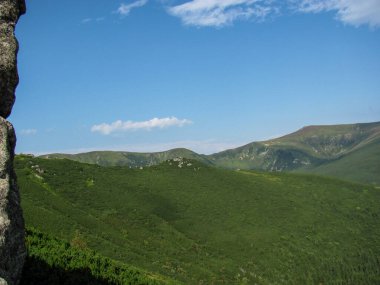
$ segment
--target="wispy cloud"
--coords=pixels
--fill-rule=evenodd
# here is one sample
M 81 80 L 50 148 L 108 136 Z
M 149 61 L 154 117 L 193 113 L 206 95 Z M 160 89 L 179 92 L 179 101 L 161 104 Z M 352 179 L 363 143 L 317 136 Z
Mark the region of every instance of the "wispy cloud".
M 337 15 L 337 19 L 344 23 L 349 24 L 355 26 L 365 25 L 367 24 L 372 27 L 380 27 L 380 0 L 289 0 L 291 4 L 299 11 L 305 13 L 316 13 L 328 11 L 336 11 Z
M 30 135 L 34 135 L 38 132 L 37 131 L 36 129 L 22 129 L 20 133 L 20 134 L 25 136 Z
M 82 25 L 83 24 L 87 24 L 96 22 L 98 23 L 103 21 L 107 18 L 104 16 L 100 17 L 94 18 L 85 18 L 81 20 Z
M 122 3 L 117 10 L 117 13 L 123 16 L 127 16 L 130 12 L 132 9 L 141 7 L 147 4 L 148 0 L 137 0 L 137 1 L 127 4 Z
M 303 13 L 312 13 L 331 12 L 336 11 L 336 18 L 346 24 L 355 26 L 366 25 L 373 27 L 380 27 L 380 0 L 192 0 L 181 4 L 169 7 L 168 10 L 169 14 L 180 18 L 185 25 L 203 27 L 201 26 L 220 27 L 230 25 L 237 20 L 247 20 L 252 19 L 261 21 L 274 14 L 295 11 Z
M 90 23 L 92 20 L 92 18 L 84 18 L 86 19 L 82 19 L 81 23 L 83 24 Z
M 252 20 L 260 22 L 277 15 L 297 12 L 304 13 L 336 12 L 336 19 L 346 24 L 354 26 L 368 25 L 373 28 L 380 28 L 380 0 L 191 0 L 177 5 L 169 4 L 174 2 L 172 1 L 161 0 L 162 4 L 166 6 L 167 12 L 171 15 L 180 18 L 183 24 L 188 26 L 205 27 L 214 27 L 218 28 L 231 25 L 238 20 Z M 117 14 L 123 16 L 128 16 L 133 9 L 145 6 L 149 0 L 137 0 L 130 3 L 121 3 L 118 8 L 113 14 Z M 80 21 L 83 24 L 99 22 L 105 21 L 106 17 L 98 17 L 96 18 L 85 18 Z
M 245 20 L 253 18 L 261 20 L 265 18 L 270 13 L 276 10 L 273 0 L 194 0 L 175 6 L 169 7 L 168 12 L 172 15 L 179 17 L 185 25 L 196 26 L 205 26 L 220 27 L 232 24 L 236 20 L 242 19 Z
M 141 121 L 137 122 L 131 121 L 126 121 L 124 122 L 120 120 L 114 122 L 110 124 L 104 123 L 97 125 L 92 126 L 91 131 L 94 132 L 98 132 L 104 135 L 108 135 L 112 133 L 121 132 L 131 131 L 136 130 L 144 130 L 161 129 L 175 126 L 178 127 L 182 127 L 189 124 L 192 124 L 192 121 L 185 119 L 181 120 L 175 117 L 168 117 L 166 118 L 154 118 L 150 120 L 146 121 Z

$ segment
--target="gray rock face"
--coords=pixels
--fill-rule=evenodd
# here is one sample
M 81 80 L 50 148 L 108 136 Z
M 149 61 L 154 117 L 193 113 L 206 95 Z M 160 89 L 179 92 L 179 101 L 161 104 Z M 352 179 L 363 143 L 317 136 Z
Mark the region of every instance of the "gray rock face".
M 24 223 L 21 210 L 19 193 L 16 182 L 16 177 L 13 168 L 14 149 L 16 141 L 15 133 L 12 125 L 7 121 L 0 117 L 0 277 L 7 281 L 9 285 L 14 284 L 18 284 L 20 277 L 26 254 L 24 239 Z
M 15 285 L 19 283 L 26 253 L 24 238 L 24 222 L 20 205 L 20 198 L 15 173 L 13 167 L 14 152 L 16 143 L 16 138 L 13 126 L 5 119 L 10 115 L 15 99 L 15 91 L 18 84 L 17 61 L 18 43 L 14 35 L 15 26 L 19 18 L 25 11 L 25 4 L 24 0 L 0 0 L 0 285 Z
M 19 18 L 25 11 L 25 4 L 24 0 L 0 0 L 0 117 L 6 118 L 10 115 L 15 99 L 15 90 L 19 81 L 17 69 L 17 62 L 18 42 L 14 35 L 15 27 Z

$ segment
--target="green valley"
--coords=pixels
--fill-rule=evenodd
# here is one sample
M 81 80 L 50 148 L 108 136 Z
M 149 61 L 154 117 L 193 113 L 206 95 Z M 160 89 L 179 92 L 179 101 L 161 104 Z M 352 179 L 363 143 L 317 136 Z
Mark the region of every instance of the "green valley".
M 375 284 L 380 282 L 380 190 L 370 185 L 356 184 L 312 175 L 244 170 L 239 171 L 216 168 L 193 159 L 173 158 L 151 167 L 133 168 L 126 166 L 103 167 L 95 164 L 87 164 L 65 159 L 45 159 L 22 155 L 16 157 L 15 166 L 22 198 L 22 205 L 27 226 L 67 241 L 74 241 L 78 235 L 87 247 L 107 257 L 138 268 L 154 276 L 160 276 L 186 284 Z

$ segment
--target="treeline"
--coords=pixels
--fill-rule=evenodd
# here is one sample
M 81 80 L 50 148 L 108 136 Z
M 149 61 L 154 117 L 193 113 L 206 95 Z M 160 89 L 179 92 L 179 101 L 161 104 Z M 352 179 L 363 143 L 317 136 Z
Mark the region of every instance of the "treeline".
M 102 256 L 95 252 L 89 249 L 85 249 L 80 246 L 76 246 L 77 242 L 70 244 L 66 242 L 59 240 L 32 228 L 27 228 L 26 242 L 28 254 L 24 268 L 21 285 L 59 285 L 96 285 L 137 284 L 146 285 L 175 284 L 173 281 L 167 280 L 161 276 L 152 274 Z

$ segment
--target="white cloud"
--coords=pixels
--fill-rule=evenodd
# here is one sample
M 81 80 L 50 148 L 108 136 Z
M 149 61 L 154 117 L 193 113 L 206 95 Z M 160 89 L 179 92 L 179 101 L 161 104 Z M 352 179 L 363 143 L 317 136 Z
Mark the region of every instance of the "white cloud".
M 81 20 L 81 23 L 84 24 L 88 24 L 96 22 L 97 23 L 101 22 L 107 19 L 106 18 L 105 16 L 101 16 L 103 17 L 91 18 L 85 18 Z
M 175 126 L 180 127 L 193 123 L 189 120 L 185 119 L 180 120 L 175 117 L 168 117 L 166 118 L 154 118 L 150 120 L 137 122 L 129 121 L 124 122 L 120 120 L 114 122 L 110 124 L 104 123 L 98 125 L 94 125 L 91 129 L 92 132 L 98 132 L 104 135 L 108 135 L 112 133 L 118 132 L 122 132 L 136 130 L 149 130 L 157 128 L 161 129 Z
M 337 11 L 337 19 L 344 23 L 356 26 L 367 24 L 372 27 L 380 27 L 380 0 L 290 0 L 297 10 L 301 12 L 308 13 L 315 13 L 327 11 Z
M 82 19 L 81 23 L 82 21 L 82 24 L 85 24 L 90 22 L 93 20 L 90 18 L 84 18 L 86 19 Z
M 275 5 L 273 5 L 274 0 L 194 0 L 175 6 L 169 7 L 168 12 L 172 15 L 179 17 L 185 25 L 200 26 L 207 26 L 220 27 L 232 24 L 235 20 L 242 19 L 244 20 L 252 18 L 259 19 L 263 19 L 270 13 L 276 10 Z
M 202 26 L 221 27 L 232 24 L 235 20 L 246 20 L 250 19 L 261 20 L 265 19 L 268 15 L 278 13 L 281 9 L 285 11 L 294 10 L 305 13 L 336 12 L 337 19 L 347 24 L 355 26 L 366 25 L 373 27 L 380 27 L 380 0 L 287 0 L 283 1 L 279 0 L 191 0 L 181 4 L 169 7 L 168 10 L 169 14 L 180 18 L 185 25 L 196 26 L 200 27 Z
M 34 135 L 38 132 L 37 131 L 36 129 L 22 129 L 20 133 L 22 134 L 20 135 Z
M 130 12 L 132 9 L 141 7 L 147 4 L 148 0 L 137 0 L 137 1 L 127 4 L 121 3 L 117 11 L 117 13 L 123 16 L 127 16 Z

